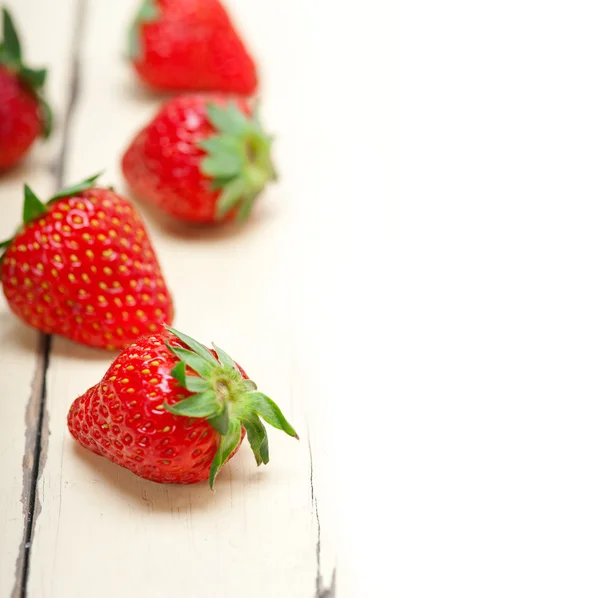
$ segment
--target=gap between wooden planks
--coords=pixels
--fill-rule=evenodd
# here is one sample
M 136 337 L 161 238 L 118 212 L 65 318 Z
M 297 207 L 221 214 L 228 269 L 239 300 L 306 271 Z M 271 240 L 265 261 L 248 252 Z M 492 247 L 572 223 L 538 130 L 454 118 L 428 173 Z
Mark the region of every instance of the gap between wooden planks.
M 0 530 L 2 557 L 0 561 L 0 596 L 24 596 L 23 579 L 27 576 L 35 510 L 37 506 L 36 483 L 43 443 L 43 419 L 44 374 L 47 363 L 50 339 L 24 326 L 12 316 L 2 296 L 0 303 L 0 312 L 3 322 L 1 330 L 0 359 L 3 369 L 3 400 L 0 406 L 0 423 L 3 448 L 0 452 L 0 468 L 4 477 L 0 496 Z M 47 24 L 51 18 L 62 20 L 68 29 L 72 31 L 71 20 L 75 15 L 72 2 L 64 2 L 59 6 L 41 5 L 32 0 L 23 0 L 18 3 L 6 4 L 15 19 L 21 36 L 27 62 L 34 66 L 48 66 L 52 74 L 49 85 L 57 123 L 56 132 L 49 142 L 37 144 L 31 156 L 17 168 L 2 175 L 0 188 L 1 234 L 4 239 L 12 235 L 21 217 L 23 190 L 23 182 L 27 182 L 40 193 L 50 195 L 59 184 L 64 170 L 65 138 L 64 134 L 69 91 L 72 87 L 69 81 L 70 36 L 56 39 L 48 45 Z M 35 13 L 38 18 L 34 20 L 27 17 Z
M 30 403 L 31 418 L 26 449 L 33 457 L 26 469 L 26 521 L 12 596 L 73 596 L 136 595 L 137 590 L 159 595 L 169 590 L 192 592 L 201 587 L 203 596 L 229 596 L 243 590 L 247 596 L 335 597 L 335 572 L 322 566 L 322 528 L 315 491 L 315 468 L 307 435 L 300 446 L 271 434 L 274 459 L 266 471 L 256 471 L 248 449 L 223 472 L 214 496 L 205 487 L 175 488 L 153 485 L 76 448 L 63 425 L 70 401 L 101 377 L 109 361 L 106 355 L 55 338 L 52 349 L 46 339 L 39 360 L 38 381 Z M 304 418 L 304 409 L 292 401 L 288 313 L 290 282 L 281 254 L 289 232 L 290 213 L 275 205 L 284 184 L 267 197 L 259 217 L 239 236 L 213 235 L 208 240 L 180 231 L 165 231 L 158 222 L 148 222 L 167 277 L 176 263 L 170 284 L 176 298 L 179 322 L 185 322 L 186 330 L 206 341 L 213 338 L 235 354 L 248 355 L 243 365 L 271 386 L 265 390 L 275 396 L 294 422 Z M 130 72 L 119 63 L 116 51 L 135 3 L 105 2 L 92 4 L 62 0 L 56 14 L 68 23 L 62 10 L 71 10 L 71 52 L 68 58 L 65 118 L 53 182 L 74 181 L 108 165 L 108 174 L 122 191 L 117 158 L 126 140 L 156 107 L 156 101 L 144 96 L 132 85 Z M 274 102 L 263 102 L 275 123 L 286 116 Z M 101 571 L 102 584 L 89 583 Z M 211 291 L 208 296 L 200 286 L 208 281 Z M 194 272 L 204 273 L 195 286 Z M 236 297 L 235 289 L 247 291 Z M 277 97 L 276 85 L 269 90 Z

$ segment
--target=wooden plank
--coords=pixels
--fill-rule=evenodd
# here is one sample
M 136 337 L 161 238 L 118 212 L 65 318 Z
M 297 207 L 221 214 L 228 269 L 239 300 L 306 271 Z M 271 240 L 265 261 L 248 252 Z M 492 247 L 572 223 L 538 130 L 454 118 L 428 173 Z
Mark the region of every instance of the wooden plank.
M 265 68 L 265 116 L 276 132 L 282 183 L 272 190 L 252 226 L 241 235 L 202 235 L 150 224 L 161 256 L 178 299 L 178 319 L 203 339 L 214 338 L 233 351 L 290 413 L 312 444 L 312 493 L 305 485 L 311 462 L 306 450 L 274 435 L 278 457 L 257 475 L 246 449 L 224 473 L 225 492 L 151 486 L 74 448 L 63 427 L 69 401 L 102 375 L 107 356 L 57 341 L 49 378 L 50 446 L 38 493 L 43 503 L 34 540 L 30 593 L 32 597 L 168 594 L 334 597 L 331 569 L 339 564 L 328 532 L 336 505 L 324 482 L 338 481 L 346 538 L 351 538 L 365 596 L 597 595 L 598 463 L 597 302 L 597 107 L 595 7 L 566 10 L 566 3 L 549 3 L 543 12 L 537 2 L 487 3 L 358 3 L 316 0 L 234 2 Z M 115 151 L 156 106 L 117 60 L 128 1 L 93 2 L 85 53 L 85 91 L 68 176 L 75 179 L 106 163 L 114 183 L 121 184 Z M 45 14 L 44 44 L 49 49 L 64 30 L 64 21 Z M 338 596 L 351 596 L 350 576 L 339 574 Z M 189 295 L 201 279 L 208 290 L 198 298 Z
M 2 294 L 0 302 L 0 361 L 2 365 L 3 399 L 0 403 L 0 470 L 3 476 L 0 496 L 0 596 L 20 596 L 21 584 L 27 565 L 32 529 L 33 512 L 37 502 L 35 488 L 38 461 L 44 452 L 37 434 L 41 415 L 41 404 L 45 356 L 42 336 L 24 325 L 12 315 Z M 51 194 L 55 189 L 60 169 L 59 165 L 68 87 L 68 60 L 70 35 L 53 37 L 50 44 L 49 21 L 61 23 L 61 30 L 69 31 L 73 12 L 71 0 L 63 0 L 52 5 L 34 0 L 7 1 L 6 5 L 16 22 L 27 62 L 33 66 L 44 66 L 49 69 L 48 96 L 55 113 L 56 125 L 52 138 L 44 143 L 38 142 L 24 162 L 16 168 L 0 175 L 0 236 L 4 239 L 13 234 L 21 218 L 23 183 L 27 182 L 42 196 Z
M 166 226 L 143 210 L 169 284 L 175 295 L 178 327 L 205 341 L 215 340 L 237 357 L 297 425 L 303 440 L 298 444 L 274 431 L 271 436 L 273 458 L 269 466 L 258 471 L 247 446 L 223 471 L 214 495 L 204 484 L 189 488 L 151 484 L 78 448 L 67 433 L 65 417 L 72 400 L 103 376 L 111 357 L 55 338 L 47 378 L 50 431 L 47 461 L 40 478 L 39 491 L 43 506 L 37 521 L 29 582 L 29 595 L 66 598 L 137 595 L 144 590 L 156 595 L 177 593 L 230 596 L 238 595 L 298 598 L 334 596 L 329 590 L 333 560 L 323 558 L 318 571 L 317 546 L 332 546 L 323 516 L 317 520 L 314 504 L 315 453 L 311 463 L 304 405 L 292 387 L 291 295 L 295 284 L 289 267 L 294 249 L 294 201 L 302 200 L 285 180 L 295 130 L 289 110 L 289 87 L 283 74 L 287 69 L 285 51 L 302 41 L 290 15 L 277 0 L 262 0 L 260 13 L 242 2 L 232 3 L 261 60 L 265 74 L 264 120 L 281 137 L 277 155 L 283 182 L 270 190 L 249 226 L 238 233 L 207 233 Z M 119 154 L 135 131 L 157 108 L 157 101 L 137 87 L 127 66 L 120 59 L 126 25 L 137 2 L 111 1 L 88 3 L 83 33 L 81 97 L 75 117 L 66 178 L 73 181 L 105 167 L 107 180 L 124 189 L 119 170 Z M 264 9 L 286 26 L 275 32 L 258 17 Z M 102 583 L 90 583 L 101 570 Z

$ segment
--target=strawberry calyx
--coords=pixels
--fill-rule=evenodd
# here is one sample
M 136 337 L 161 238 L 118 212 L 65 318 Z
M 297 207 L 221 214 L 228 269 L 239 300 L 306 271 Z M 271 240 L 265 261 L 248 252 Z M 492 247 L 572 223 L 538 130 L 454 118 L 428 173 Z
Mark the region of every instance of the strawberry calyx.
M 132 60 L 137 60 L 141 58 L 143 49 L 142 46 L 141 33 L 140 29 L 145 24 L 154 22 L 158 20 L 160 16 L 160 9 L 157 0 L 143 0 L 129 29 L 128 34 L 128 50 L 127 55 Z
M 188 349 L 174 346 L 165 341 L 166 346 L 179 360 L 170 373 L 180 385 L 193 394 L 189 397 L 173 404 L 165 404 L 165 409 L 174 415 L 205 419 L 221 437 L 219 447 L 211 465 L 209 483 L 212 489 L 217 474 L 239 444 L 242 437 L 242 428 L 245 429 L 258 466 L 269 462 L 268 438 L 263 421 L 297 439 L 298 435 L 286 419 L 279 408 L 269 397 L 258 391 L 256 384 L 251 380 L 244 378 L 237 364 L 226 352 L 213 344 L 216 357 L 208 348 L 181 332 L 166 325 L 167 330 L 190 348 Z M 188 375 L 187 368 L 192 370 L 196 375 Z
M 0 64 L 20 79 L 30 90 L 38 101 L 43 126 L 42 133 L 44 138 L 48 138 L 52 132 L 53 120 L 53 112 L 44 97 L 44 87 L 47 75 L 47 69 L 33 69 L 23 64 L 21 44 L 11 16 L 7 8 L 2 8 L 2 41 L 0 45 Z
M 8 248 L 18 234 L 23 230 L 26 225 L 43 216 L 48 210 L 48 206 L 57 200 L 75 195 L 93 187 L 96 181 L 102 174 L 101 172 L 90 177 L 79 183 L 66 187 L 50 198 L 46 203 L 42 202 L 27 184 L 24 185 L 24 199 L 22 217 L 22 223 L 14 235 L 5 241 L 0 242 L 0 250 Z
M 213 188 L 221 191 L 216 208 L 217 219 L 223 219 L 232 209 L 237 209 L 237 220 L 242 221 L 247 218 L 256 199 L 268 182 L 277 178 L 271 158 L 271 149 L 273 138 L 265 134 L 258 118 L 256 109 L 250 118 L 232 103 L 224 107 L 209 103 L 206 108 L 209 121 L 218 133 L 198 143 L 199 147 L 205 151 L 206 155 L 202 160 L 200 166 L 201 172 L 213 181 Z

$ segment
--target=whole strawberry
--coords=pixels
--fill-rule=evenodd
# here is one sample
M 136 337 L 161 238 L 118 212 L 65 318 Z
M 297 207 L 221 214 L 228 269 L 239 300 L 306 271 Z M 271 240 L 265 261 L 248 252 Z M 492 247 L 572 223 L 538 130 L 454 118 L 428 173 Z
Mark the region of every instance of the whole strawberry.
M 110 189 L 94 187 L 96 176 L 61 192 L 44 205 L 26 185 L 22 226 L 14 237 L 0 244 L 7 249 L 2 257 L 0 274 L 3 290 L 11 310 L 26 323 L 48 334 L 58 334 L 83 344 L 112 350 L 126 347 L 141 336 L 160 330 L 162 325 L 172 321 L 173 306 L 156 257 L 142 221 L 130 203 Z
M 217 347 L 211 350 L 182 333 L 167 326 L 168 331 L 140 339 L 119 355 L 100 382 L 74 401 L 68 415 L 68 429 L 81 445 L 146 479 L 163 483 L 191 484 L 209 479 L 211 488 L 221 467 L 234 455 L 246 433 L 258 466 L 269 461 L 268 444 L 265 427 L 260 419 L 296 438 L 297 434 L 273 401 L 257 390 L 256 386 L 230 356 Z
M 46 70 L 36 70 L 26 67 L 22 61 L 21 45 L 12 20 L 7 10 L 3 8 L 3 40 L 0 46 L 0 170 L 6 169 L 18 163 L 26 154 L 38 136 L 48 137 L 51 133 L 52 121 L 51 111 L 42 94 L 47 73 Z
M 255 92 L 257 85 L 256 67 L 234 27 L 223 5 L 217 0 L 144 0 L 129 31 L 129 56 L 139 76 L 150 86 L 159 90 L 179 90 L 214 91 L 250 95 Z
M 264 134 L 255 114 L 244 100 L 228 100 L 222 96 L 196 95 L 178 96 L 165 103 L 153 120 L 137 135 L 123 156 L 122 163 L 123 174 L 133 192 L 178 219 L 196 223 L 214 223 L 236 217 L 241 221 L 248 216 L 256 199 L 267 183 L 276 177 L 270 156 L 272 139 Z

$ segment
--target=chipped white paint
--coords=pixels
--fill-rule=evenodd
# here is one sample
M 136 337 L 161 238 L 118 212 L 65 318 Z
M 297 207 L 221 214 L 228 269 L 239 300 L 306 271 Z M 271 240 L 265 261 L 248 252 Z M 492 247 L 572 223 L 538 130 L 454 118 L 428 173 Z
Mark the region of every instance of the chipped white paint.
M 30 598 L 66 598 L 149 595 L 236 596 L 241 593 L 251 598 L 334 598 L 329 588 L 336 557 L 325 505 L 316 511 L 320 480 L 318 439 L 313 438 L 312 464 L 309 450 L 310 388 L 293 387 L 298 361 L 293 349 L 294 298 L 298 283 L 292 269 L 302 255 L 297 221 L 302 192 L 290 182 L 298 177 L 294 139 L 299 126 L 294 110 L 300 105 L 287 80 L 302 35 L 295 25 L 299 9 L 270 0 L 255 3 L 229 2 L 261 63 L 264 81 L 262 107 L 265 124 L 278 135 L 276 157 L 282 181 L 268 191 L 248 226 L 241 231 L 205 232 L 169 225 L 141 205 L 175 301 L 177 327 L 206 342 L 214 340 L 236 357 L 266 392 L 274 397 L 302 435 L 299 444 L 274 430 L 270 432 L 272 462 L 258 470 L 247 447 L 222 471 L 214 494 L 203 484 L 191 487 L 162 486 L 145 481 L 79 448 L 67 433 L 66 416 L 71 401 L 100 378 L 110 362 L 111 356 L 54 337 L 47 374 L 46 427 L 50 432 L 41 463 L 27 585 Z M 65 182 L 74 182 L 105 168 L 104 182 L 126 192 L 119 168 L 120 154 L 136 130 L 156 109 L 160 101 L 143 90 L 122 58 L 125 29 L 138 0 L 81 1 L 84 11 L 81 35 L 79 94 L 71 114 L 64 173 Z M 10 474 L 10 485 L 0 492 L 3 532 L 0 565 L 0 596 L 6 596 L 15 586 L 15 568 L 24 526 L 21 499 L 26 405 L 36 367 L 36 336 L 13 319 L 2 304 L 2 342 L 0 360 L 12 373 L 2 394 L 14 400 L 2 402 L 2 465 Z M 52 63 L 52 101 L 63 115 L 67 107 L 73 58 L 70 54 L 77 0 L 20 0 L 13 2 L 15 15 L 28 20 L 31 58 Z M 51 193 L 56 180 L 46 167 L 58 158 L 65 123 L 59 121 L 55 139 L 46 149 L 38 149 L 23 168 L 2 179 L 0 191 L 3 233 L 9 233 L 20 209 L 21 183 L 28 179 L 40 194 Z M 264 11 L 272 14 L 269 22 L 258 16 Z

